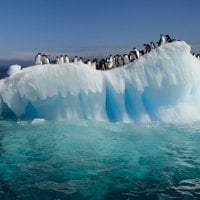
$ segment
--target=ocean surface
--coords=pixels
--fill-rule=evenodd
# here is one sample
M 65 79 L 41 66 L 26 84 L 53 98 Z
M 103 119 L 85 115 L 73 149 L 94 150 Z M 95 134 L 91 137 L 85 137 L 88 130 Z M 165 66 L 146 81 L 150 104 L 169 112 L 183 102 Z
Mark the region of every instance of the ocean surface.
M 99 72 L 79 63 L 67 65 L 61 65 L 31 66 L 21 70 L 18 66 L 14 66 L 10 72 L 10 78 L 6 73 L 8 68 L 0 66 L 0 196 L 0 200 L 122 200 L 165 200 L 178 199 L 182 200 L 200 199 L 200 71 L 200 62 L 190 54 L 190 47 L 183 42 L 167 45 L 152 52 L 124 68 L 111 70 L 107 72 Z
M 97 122 L 91 121 L 43 122 L 24 122 L 6 121 L 2 120 L 0 123 L 0 199 L 18 199 L 22 200 L 33 199 L 116 199 L 157 199 L 161 200 L 168 199 L 200 199 L 200 121 L 194 124 L 182 125 L 169 125 L 158 123 L 151 123 L 133 124 Z
M 8 66 L 0 66 L 0 79 L 4 78 L 8 76 L 7 73 L 7 72 L 9 68 Z

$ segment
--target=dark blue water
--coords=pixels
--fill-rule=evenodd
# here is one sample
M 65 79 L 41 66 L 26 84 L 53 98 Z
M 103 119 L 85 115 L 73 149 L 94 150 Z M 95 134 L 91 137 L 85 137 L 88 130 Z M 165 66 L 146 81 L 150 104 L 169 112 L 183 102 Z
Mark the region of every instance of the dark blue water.
M 0 66 L 0 79 L 4 78 L 8 76 L 7 73 L 7 72 L 9 68 L 8 66 Z
M 74 121 L 69 122 L 45 122 L 42 124 L 33 124 L 29 122 L 22 122 L 18 123 L 10 121 L 6 121 L 0 120 L 0 199 L 69 199 L 181 199 L 200 199 L 200 124 L 184 125 L 166 125 L 157 123 L 143 124 L 116 124 Z

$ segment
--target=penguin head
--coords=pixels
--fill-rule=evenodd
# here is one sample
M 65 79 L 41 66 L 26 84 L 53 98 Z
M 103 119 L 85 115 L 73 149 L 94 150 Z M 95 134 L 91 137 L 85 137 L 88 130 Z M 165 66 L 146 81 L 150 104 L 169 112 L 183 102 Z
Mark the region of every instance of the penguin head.
M 167 38 L 165 39 L 170 39 L 169 35 L 164 36 Z
M 37 56 L 42 56 L 42 53 L 37 53 L 36 57 Z

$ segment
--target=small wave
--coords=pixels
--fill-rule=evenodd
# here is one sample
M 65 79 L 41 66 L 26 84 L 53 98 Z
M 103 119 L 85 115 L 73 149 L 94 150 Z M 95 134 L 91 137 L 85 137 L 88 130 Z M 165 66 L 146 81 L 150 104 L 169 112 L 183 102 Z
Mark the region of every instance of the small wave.
M 31 124 L 34 125 L 44 124 L 46 121 L 45 119 L 35 118 L 37 119 L 32 120 Z
M 57 192 L 61 192 L 66 194 L 69 195 L 67 194 L 72 194 L 76 192 L 76 189 L 74 187 L 70 186 L 69 186 L 65 183 L 59 183 L 51 181 L 42 181 L 44 182 L 37 183 L 35 186 L 40 189 L 47 190 L 52 190 Z
M 189 179 L 180 181 L 178 186 L 174 188 L 176 191 L 183 195 L 187 194 L 188 195 L 192 197 L 199 198 L 200 196 L 199 197 L 200 191 L 200 179 L 198 178 L 194 179 Z

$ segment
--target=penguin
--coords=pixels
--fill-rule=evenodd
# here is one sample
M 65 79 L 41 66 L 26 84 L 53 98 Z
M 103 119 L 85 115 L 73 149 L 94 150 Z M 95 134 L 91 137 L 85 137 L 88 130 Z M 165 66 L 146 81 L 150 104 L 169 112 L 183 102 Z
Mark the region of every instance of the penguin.
M 78 62 L 78 57 L 76 55 L 73 60 L 74 63 Z
M 93 60 L 91 64 L 91 65 L 95 70 L 97 67 L 97 63 L 98 63 L 96 58 L 94 59 Z
M 84 62 L 84 61 L 82 57 L 80 57 L 79 62 L 85 63 Z
M 56 60 L 52 60 L 51 63 L 52 64 L 56 64 Z
M 131 51 L 128 56 L 129 57 L 129 61 L 132 62 L 136 59 L 135 54 L 134 56 L 133 51 Z
M 50 64 L 50 62 L 48 56 L 45 54 L 42 55 L 42 60 L 44 64 Z
M 111 54 L 109 57 L 109 58 L 106 59 L 106 65 L 107 69 L 112 69 L 113 67 L 113 58 Z
M 96 70 L 99 70 L 100 68 L 100 63 L 96 58 Z
M 114 67 L 118 67 L 119 66 L 118 59 L 118 55 L 119 54 L 115 55 L 113 61 L 114 59 L 114 64 L 113 62 L 114 66 Z
M 151 41 L 150 43 L 151 49 L 151 50 L 156 48 L 156 47 L 155 43 Z
M 99 69 L 102 70 L 106 70 L 105 59 L 101 59 L 101 61 L 99 63 Z
M 42 65 L 42 55 L 43 54 L 39 53 L 35 56 L 35 65 Z
M 176 40 L 172 39 L 171 39 L 169 35 L 165 35 L 166 41 L 166 42 L 170 43 Z
M 62 54 L 59 59 L 59 63 L 60 65 L 64 64 L 64 58 Z
M 59 64 L 60 60 L 60 57 L 57 56 L 56 59 L 55 64 Z
M 69 59 L 68 55 L 65 55 L 64 58 L 64 63 L 68 64 L 69 63 Z
M 87 63 L 87 65 L 91 66 L 91 62 L 88 58 Z
M 166 38 L 162 33 L 160 36 L 160 39 L 158 43 L 158 46 L 161 46 L 165 44 L 166 42 Z
M 124 64 L 126 64 L 124 65 L 129 64 L 130 61 L 128 56 L 129 55 L 125 54 L 123 56 Z
M 117 55 L 113 56 L 113 68 L 116 68 L 116 56 Z
M 144 50 L 140 50 L 139 53 L 140 51 L 140 56 L 143 56 L 145 54 Z
M 118 54 L 116 55 L 115 56 L 115 67 L 119 67 L 123 65 L 124 65 L 124 61 L 122 56 Z
M 200 54 L 196 54 L 196 58 L 200 60 Z
M 149 53 L 151 50 L 151 46 L 148 44 L 144 44 L 145 50 L 144 54 Z
M 140 56 L 140 52 L 137 48 L 133 48 L 133 52 L 135 55 L 135 56 L 137 60 Z
M 134 59 L 132 55 L 130 54 L 128 54 L 129 62 L 130 63 L 134 61 Z
M 119 67 L 120 67 L 124 65 L 124 61 L 122 56 L 120 54 L 117 58 L 118 66 Z

